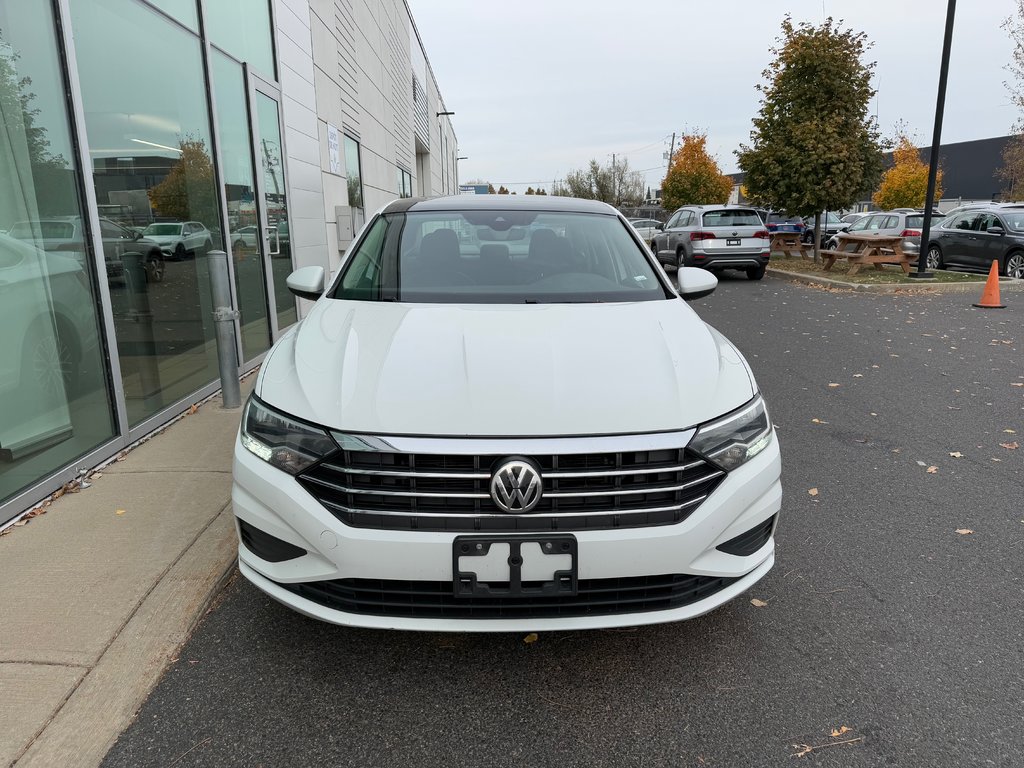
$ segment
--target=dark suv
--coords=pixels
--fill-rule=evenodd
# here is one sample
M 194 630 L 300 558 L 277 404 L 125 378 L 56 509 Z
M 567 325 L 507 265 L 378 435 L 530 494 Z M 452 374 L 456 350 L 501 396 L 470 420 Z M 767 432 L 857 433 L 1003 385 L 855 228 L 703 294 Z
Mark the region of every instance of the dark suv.
M 951 215 L 931 230 L 927 255 L 927 265 L 929 269 L 939 269 L 950 266 L 977 271 L 988 271 L 993 261 L 997 261 L 1000 274 L 1024 280 L 1024 209 L 990 206 L 981 210 L 967 210 Z
M 709 206 L 686 206 L 675 211 L 662 232 L 657 232 L 652 239 L 652 249 L 665 267 L 701 267 L 711 270 L 731 268 L 744 271 L 749 279 L 758 280 L 763 277 L 770 253 L 768 232 L 756 210 L 746 206 L 713 205 Z

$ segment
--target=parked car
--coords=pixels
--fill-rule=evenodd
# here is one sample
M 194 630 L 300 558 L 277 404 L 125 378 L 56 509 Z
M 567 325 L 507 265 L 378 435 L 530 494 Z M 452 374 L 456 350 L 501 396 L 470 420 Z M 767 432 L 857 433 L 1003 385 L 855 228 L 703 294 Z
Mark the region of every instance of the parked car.
M 905 253 L 916 256 L 920 250 L 921 229 L 923 225 L 924 214 L 920 212 L 888 211 L 872 213 L 853 223 L 845 232 L 852 234 L 871 234 L 903 237 L 902 247 Z M 829 249 L 838 248 L 843 232 L 831 237 L 827 245 Z
M 782 232 L 802 234 L 805 228 L 804 220 L 798 216 L 781 212 L 762 209 L 757 210 L 769 233 Z
M 833 212 L 824 212 L 821 216 L 821 228 L 820 243 L 822 248 L 826 247 L 827 242 L 834 236 L 843 231 L 848 230 L 849 224 L 842 222 L 840 218 Z M 812 216 L 803 219 L 805 228 L 801 238 L 802 242 L 809 245 L 813 244 L 814 238 L 815 218 Z
M 931 229 L 926 264 L 929 269 L 940 269 L 953 267 L 975 271 L 988 272 L 993 261 L 997 261 L 999 274 L 1024 280 L 1024 209 L 1004 207 L 993 205 L 984 210 L 965 210 L 947 217 L 940 225 Z
M 154 223 L 147 226 L 143 233 L 145 237 L 159 244 L 166 257 L 175 260 L 180 261 L 190 257 L 194 258 L 198 254 L 204 254 L 213 248 L 212 234 L 202 222 L 188 221 L 189 222 Z
M 629 222 L 637 231 L 645 242 L 650 243 L 654 236 L 660 231 L 664 230 L 664 225 L 656 219 L 629 219 Z
M 99 221 L 104 253 L 105 270 L 109 282 L 123 283 L 125 279 L 124 256 L 135 253 L 143 256 L 146 281 L 157 282 L 163 279 L 165 268 L 162 251 L 157 243 L 109 219 L 101 217 Z M 86 249 L 87 237 L 81 216 L 66 216 L 18 222 L 10 229 L 10 236 L 32 244 L 46 251 L 59 251 L 75 258 L 83 268 L 87 268 Z
M 652 249 L 661 263 L 669 268 L 688 267 L 701 267 L 712 270 L 727 269 L 741 269 L 751 280 L 760 280 L 764 275 L 770 254 L 768 231 L 755 209 L 744 206 L 719 205 L 715 206 L 687 206 L 675 211 L 662 232 L 657 233 L 652 241 Z
M 88 276 L 73 254 L 44 250 L 28 242 L 6 235 L 0 235 L 0 359 L 0 399 L 4 404 L 0 411 L 0 462 L 9 461 L 42 449 L 72 435 L 72 427 L 68 403 L 76 395 L 84 361 L 98 357 L 99 340 Z
M 780 456 L 772 425 L 749 366 L 737 349 L 686 304 L 713 291 L 718 280 L 704 270 L 680 268 L 675 287 L 619 212 L 601 202 L 563 198 L 459 195 L 428 200 L 395 200 L 369 219 L 328 287 L 323 266 L 302 267 L 287 278 L 292 293 L 316 303 L 266 356 L 246 406 L 234 455 L 232 499 L 239 533 L 239 569 L 257 588 L 303 614 L 334 623 L 367 627 L 438 631 L 532 631 L 586 629 L 677 621 L 702 614 L 743 594 L 774 565 L 773 535 L 781 505 Z M 528 250 L 513 259 L 505 242 L 479 234 L 514 228 L 523 230 Z

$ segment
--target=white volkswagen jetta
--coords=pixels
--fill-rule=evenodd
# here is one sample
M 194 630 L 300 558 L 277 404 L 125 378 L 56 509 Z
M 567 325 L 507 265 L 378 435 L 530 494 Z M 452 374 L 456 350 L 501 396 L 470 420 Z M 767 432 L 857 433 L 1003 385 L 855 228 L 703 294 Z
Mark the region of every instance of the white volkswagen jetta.
M 768 572 L 774 561 L 774 531 L 781 504 L 780 455 L 771 422 L 748 365 L 732 343 L 700 319 L 684 301 L 709 294 L 718 282 L 704 270 L 680 269 L 678 293 L 625 218 L 604 203 L 554 197 L 462 196 L 392 202 L 367 223 L 329 287 L 321 267 L 299 268 L 287 281 L 292 291 L 317 303 L 269 352 L 246 407 L 235 452 L 233 506 L 238 523 L 240 571 L 261 590 L 305 615 L 345 625 L 424 630 L 499 631 L 593 628 L 675 621 L 703 614 L 741 594 Z

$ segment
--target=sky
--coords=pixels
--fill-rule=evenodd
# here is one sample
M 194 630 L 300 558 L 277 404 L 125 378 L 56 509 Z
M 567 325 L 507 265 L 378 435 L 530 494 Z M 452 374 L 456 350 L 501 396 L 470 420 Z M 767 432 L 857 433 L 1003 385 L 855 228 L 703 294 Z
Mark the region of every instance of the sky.
M 738 171 L 734 151 L 748 140 L 761 97 L 755 86 L 762 81 L 784 14 L 819 25 L 828 15 L 865 34 L 873 44 L 865 59 L 876 62 L 874 85 L 879 93 L 871 107 L 887 137 L 902 120 L 919 147 L 931 144 L 946 5 L 942 0 L 714 0 L 649 0 L 639 3 L 605 0 L 408 0 L 447 109 L 457 112 L 452 121 L 458 139 L 460 183 L 480 178 L 522 193 L 530 186 L 550 188 L 553 180 L 596 159 L 603 164 L 626 157 L 632 169 L 642 170 L 652 190 L 659 187 L 672 133 L 699 130 L 708 134 L 708 147 L 726 173 Z M 1004 84 L 1013 47 L 1000 23 L 1014 11 L 1017 0 L 960 0 L 955 22 L 942 144 L 1006 135 L 1018 116 Z

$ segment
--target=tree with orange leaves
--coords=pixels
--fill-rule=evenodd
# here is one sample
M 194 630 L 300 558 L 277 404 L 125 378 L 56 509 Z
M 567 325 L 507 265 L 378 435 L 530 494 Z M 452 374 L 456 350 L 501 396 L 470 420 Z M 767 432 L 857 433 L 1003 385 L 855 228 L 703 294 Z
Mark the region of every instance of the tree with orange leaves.
M 904 132 L 900 131 L 896 138 L 896 146 L 893 153 L 894 164 L 883 175 L 879 189 L 871 198 L 880 210 L 890 210 L 894 208 L 921 208 L 925 204 L 929 166 L 921 159 L 919 151 Z M 942 187 L 942 170 L 938 169 L 936 181 L 935 200 L 941 199 Z

